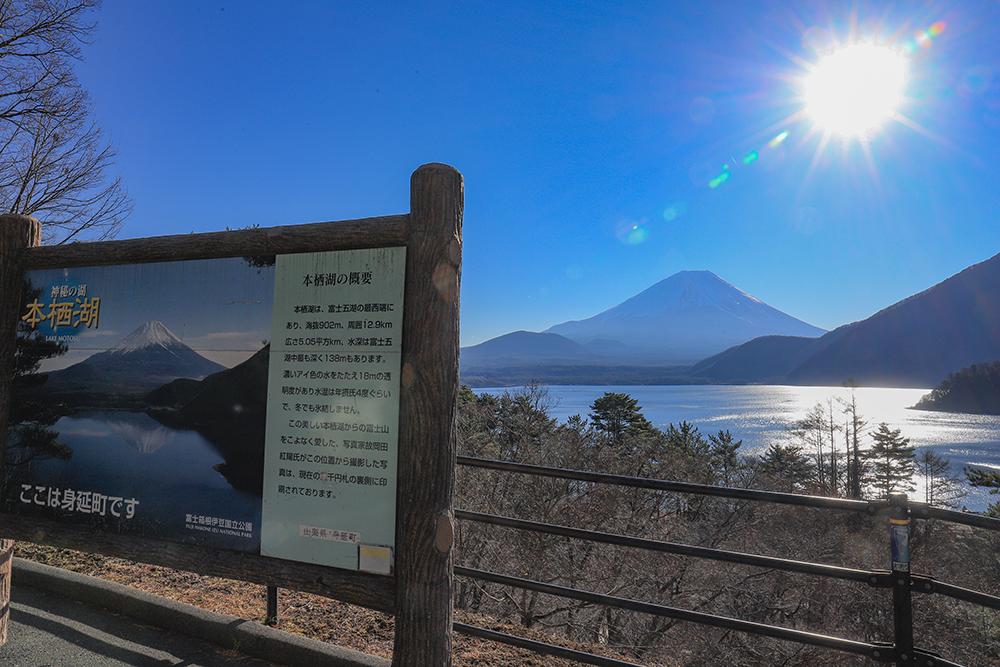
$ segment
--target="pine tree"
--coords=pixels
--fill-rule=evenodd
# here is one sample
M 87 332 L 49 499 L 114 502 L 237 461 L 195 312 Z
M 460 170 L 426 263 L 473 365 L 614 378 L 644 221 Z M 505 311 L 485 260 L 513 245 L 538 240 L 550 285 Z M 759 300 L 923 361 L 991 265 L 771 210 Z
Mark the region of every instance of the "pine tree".
M 638 434 L 651 432 L 653 428 L 651 423 L 643 416 L 637 400 L 625 393 L 607 392 L 595 400 L 591 407 L 590 420 L 595 430 L 607 434 L 614 445 L 622 445 L 626 434 Z
M 1000 494 L 1000 472 L 970 467 L 965 468 L 966 477 L 970 485 L 977 487 L 990 489 L 989 493 L 992 495 Z M 1000 502 L 996 502 L 989 505 L 986 511 L 988 515 L 996 518 L 1000 518 Z
M 912 492 L 915 488 L 912 481 L 915 470 L 914 449 L 910 444 L 910 440 L 902 436 L 899 429 L 891 429 L 883 421 L 872 434 L 873 442 L 872 447 L 860 453 L 865 466 L 863 481 L 883 497 L 888 497 L 891 493 Z
M 796 491 L 808 486 L 815 478 L 813 465 L 807 456 L 802 453 L 802 448 L 797 446 L 772 444 L 760 458 L 760 469 L 763 475 L 770 479 L 773 486 L 786 491 Z
M 710 456 L 713 466 L 720 477 L 722 484 L 726 486 L 731 485 L 734 472 L 739 468 L 739 460 L 736 452 L 742 446 L 742 440 L 735 440 L 731 431 L 719 431 L 717 435 L 709 435 Z

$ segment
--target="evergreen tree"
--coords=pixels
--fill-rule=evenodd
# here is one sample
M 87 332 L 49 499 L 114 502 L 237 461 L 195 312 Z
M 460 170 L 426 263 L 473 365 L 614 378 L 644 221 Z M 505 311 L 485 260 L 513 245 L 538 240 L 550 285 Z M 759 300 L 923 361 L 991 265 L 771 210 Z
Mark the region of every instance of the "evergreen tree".
M 607 392 L 593 402 L 591 407 L 590 420 L 594 429 L 607 435 L 613 444 L 618 445 L 622 444 L 627 434 L 642 434 L 652 432 L 654 427 L 643 415 L 636 399 L 624 393 Z
M 722 484 L 726 486 L 731 485 L 735 471 L 739 468 L 739 459 L 737 453 L 742 444 L 742 440 L 735 440 L 731 432 L 727 431 L 719 431 L 717 435 L 709 435 L 710 456 L 713 467 L 716 471 Z
M 1000 360 L 990 363 L 974 364 L 951 374 L 928 394 L 921 398 L 915 407 L 919 409 L 1000 415 Z
M 59 442 L 57 432 L 49 428 L 61 416 L 49 401 L 40 400 L 32 390 L 45 381 L 45 375 L 38 373 L 43 361 L 65 354 L 68 348 L 64 343 L 50 341 L 40 332 L 33 329 L 23 321 L 18 321 L 11 376 L 3 380 L 10 383 L 13 389 L 10 405 L 10 425 L 7 436 L 7 446 L 0 461 L 0 496 L 6 496 L 15 469 L 29 465 L 35 461 L 53 458 L 66 459 L 71 457 L 72 451 L 69 447 Z M 41 295 L 41 290 L 32 286 L 26 279 L 22 283 L 21 304 L 29 303 Z
M 1000 494 L 1000 472 L 970 467 L 965 468 L 966 477 L 971 486 L 990 489 L 989 493 L 992 495 Z M 1000 502 L 996 502 L 989 505 L 986 512 L 990 516 L 1000 519 Z
M 772 444 L 760 458 L 760 471 L 770 481 L 771 485 L 785 491 L 796 491 L 808 487 L 814 478 L 814 468 L 808 457 L 802 453 L 802 448 L 797 446 Z
M 711 450 L 709 442 L 702 435 L 697 427 L 686 421 L 682 421 L 676 425 L 670 424 L 662 434 L 662 440 L 664 451 L 661 455 L 664 460 L 669 460 L 676 473 L 689 480 L 708 484 L 713 483 L 715 476 L 715 470 L 712 464 Z
M 883 421 L 872 434 L 873 442 L 872 447 L 860 453 L 865 466 L 863 481 L 877 492 L 880 497 L 888 497 L 890 493 L 912 492 L 914 488 L 912 481 L 915 470 L 914 449 L 910 444 L 910 440 L 902 436 L 899 429 L 891 429 Z
M 686 421 L 681 421 L 676 425 L 670 424 L 664 433 L 666 447 L 675 454 L 681 454 L 702 457 L 708 457 L 710 450 L 708 444 L 697 427 Z

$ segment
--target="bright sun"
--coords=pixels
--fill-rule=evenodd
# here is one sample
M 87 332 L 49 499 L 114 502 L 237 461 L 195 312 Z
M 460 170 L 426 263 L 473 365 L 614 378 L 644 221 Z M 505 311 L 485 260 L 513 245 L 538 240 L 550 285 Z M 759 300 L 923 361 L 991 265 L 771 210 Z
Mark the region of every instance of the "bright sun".
M 830 53 L 810 69 L 804 81 L 803 94 L 807 113 L 820 129 L 847 137 L 864 137 L 876 129 L 886 120 L 894 117 L 903 99 L 907 70 L 907 59 L 900 53 L 888 47 L 871 44 L 854 44 Z

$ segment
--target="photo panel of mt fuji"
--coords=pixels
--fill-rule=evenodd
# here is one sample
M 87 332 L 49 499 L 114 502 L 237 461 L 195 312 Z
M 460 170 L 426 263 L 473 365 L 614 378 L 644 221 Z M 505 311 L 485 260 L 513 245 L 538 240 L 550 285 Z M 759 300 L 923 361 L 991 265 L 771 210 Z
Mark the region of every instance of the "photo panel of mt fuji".
M 253 552 L 259 551 L 265 409 L 274 276 L 273 258 L 249 257 L 29 271 L 24 282 L 5 477 L 2 489 L 3 510 L 178 541 Z

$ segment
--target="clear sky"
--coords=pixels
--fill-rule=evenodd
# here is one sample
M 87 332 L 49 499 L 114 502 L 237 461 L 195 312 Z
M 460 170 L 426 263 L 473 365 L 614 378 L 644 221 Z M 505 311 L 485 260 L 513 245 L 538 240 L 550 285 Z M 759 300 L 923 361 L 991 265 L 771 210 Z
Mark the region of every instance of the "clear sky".
M 796 317 L 827 329 L 860 318 L 1000 251 L 996 157 L 1000 140 L 1000 2 L 987 1 L 874 3 L 658 2 L 490 2 L 412 3 L 134 2 L 107 0 L 96 16 L 100 27 L 79 68 L 101 124 L 119 150 L 118 169 L 136 205 L 123 237 L 358 217 L 407 211 L 409 172 L 426 161 L 448 162 L 466 176 L 463 345 L 516 329 L 536 330 L 601 311 L 680 269 L 706 269 Z M 889 121 L 866 145 L 834 138 L 821 151 L 822 135 L 796 114 L 802 107 L 798 78 L 828 40 L 854 34 L 901 46 L 938 21 L 945 29 L 911 53 L 901 122 Z M 728 181 L 709 187 L 725 162 L 731 165 Z M 767 143 L 786 130 L 787 138 L 772 148 Z M 752 149 L 759 159 L 742 164 Z

